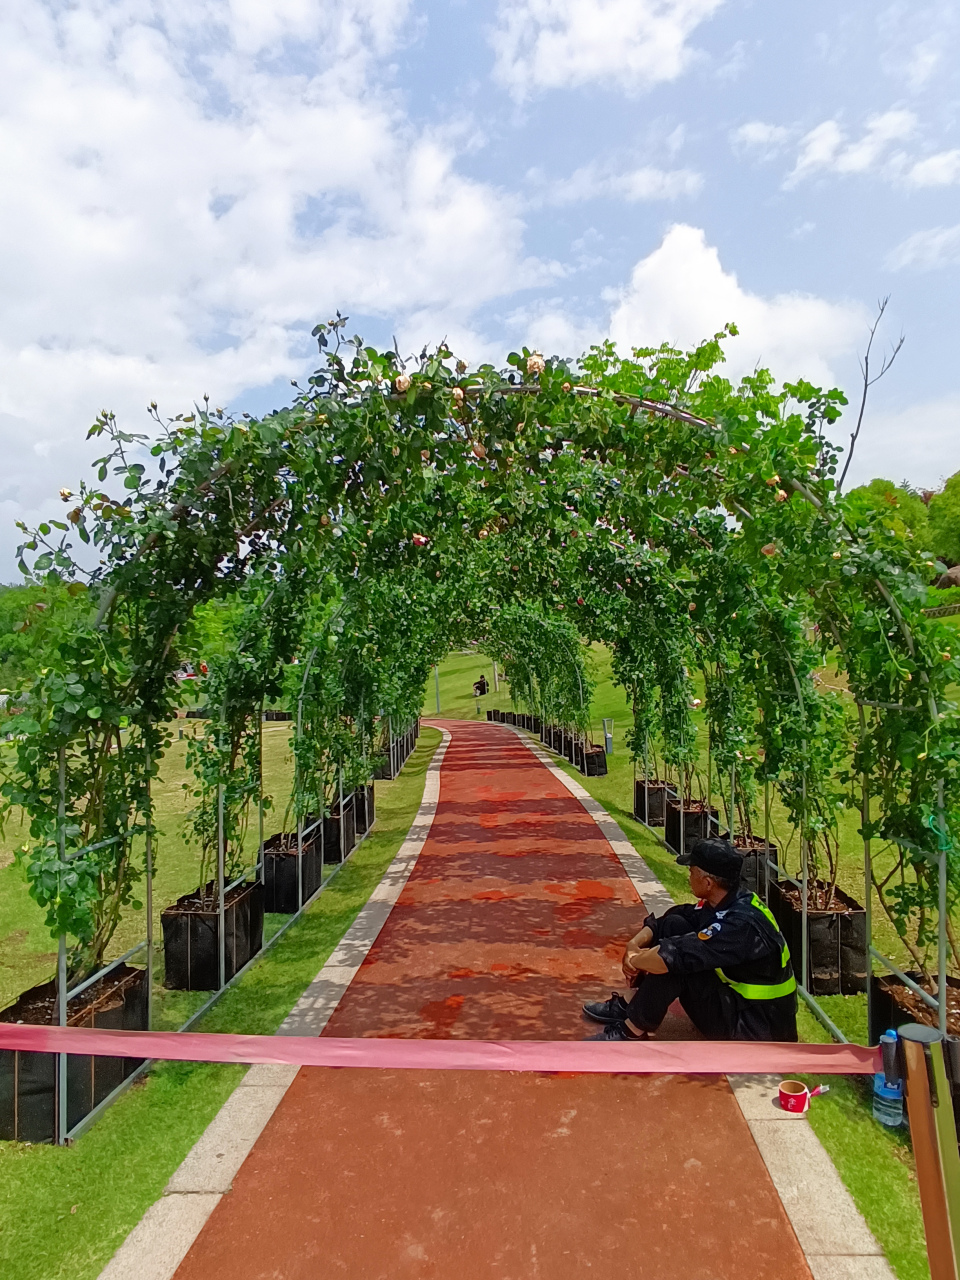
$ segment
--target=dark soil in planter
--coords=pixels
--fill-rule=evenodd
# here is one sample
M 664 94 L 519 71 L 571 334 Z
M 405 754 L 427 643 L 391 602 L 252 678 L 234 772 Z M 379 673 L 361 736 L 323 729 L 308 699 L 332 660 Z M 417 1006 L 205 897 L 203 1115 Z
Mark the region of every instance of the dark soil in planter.
M 186 990 L 216 990 L 219 986 L 219 919 L 216 907 L 216 891 L 214 881 L 206 885 L 206 899 L 202 899 L 198 891 L 184 896 L 163 911 L 161 917 L 164 938 L 165 986 L 171 989 Z M 226 963 L 225 977 L 228 981 L 261 950 L 263 937 L 264 889 L 260 880 L 238 885 L 226 894 L 224 916 Z
M 705 803 L 700 801 L 685 800 L 683 804 L 682 825 L 682 838 L 685 849 L 689 850 L 695 842 L 708 837 L 714 829 L 718 815 L 715 809 L 709 809 Z M 681 854 L 681 809 L 679 799 L 668 797 L 666 801 L 664 843 L 676 854 Z
M 741 883 L 742 887 L 758 894 L 762 899 L 766 898 L 768 883 L 777 880 L 776 873 L 767 867 L 767 860 L 778 862 L 778 851 L 775 845 L 765 843 L 762 837 L 752 837 L 740 835 L 734 839 L 734 848 L 741 854 L 743 861 Z
M 57 1056 L 50 1054 L 0 1050 L 0 1139 L 39 1143 L 55 1141 L 58 1110 Z M 68 1002 L 68 1025 L 113 1030 L 148 1030 L 146 972 L 123 964 Z M 73 1128 L 142 1064 L 142 1059 L 70 1055 L 67 1060 L 67 1128 Z M 15 1004 L 0 1012 L 0 1021 L 45 1025 L 58 1025 L 56 981 L 50 981 L 23 993 Z
M 871 985 L 869 1008 L 869 1040 L 874 1045 L 886 1030 L 917 1024 L 935 1027 L 939 1024 L 937 1011 L 927 1006 L 919 996 L 893 975 L 875 976 Z M 960 979 L 947 976 L 947 1031 L 950 1036 L 960 1036 Z M 919 971 L 913 970 L 906 973 L 919 985 L 923 985 L 923 976 Z
M 675 788 L 667 782 L 657 779 L 649 779 L 646 784 L 641 780 L 635 781 L 635 799 L 634 812 L 636 817 L 652 826 L 664 826 L 666 803 L 668 799 L 676 799 L 677 794 Z M 645 785 L 646 787 L 646 811 L 648 815 L 645 820 Z
M 298 893 L 298 840 L 296 832 L 276 834 L 264 842 L 264 912 L 292 914 L 299 910 Z M 302 869 L 302 901 L 307 901 L 320 886 L 321 866 L 321 852 L 319 846 L 319 831 L 315 831 L 303 840 Z
M 836 888 L 830 909 L 808 910 L 808 960 L 807 989 L 814 995 L 858 994 L 867 991 L 866 918 L 864 908 L 841 890 Z M 770 906 L 789 947 L 798 979 L 801 975 L 802 908 L 800 890 L 785 882 L 771 882 L 768 887 Z M 828 886 L 818 880 L 815 887 L 825 890 Z

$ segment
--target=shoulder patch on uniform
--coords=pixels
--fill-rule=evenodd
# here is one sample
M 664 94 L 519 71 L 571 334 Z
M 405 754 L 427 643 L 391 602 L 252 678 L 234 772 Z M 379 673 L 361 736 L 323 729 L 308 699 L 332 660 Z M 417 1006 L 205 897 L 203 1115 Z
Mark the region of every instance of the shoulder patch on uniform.
M 721 922 L 718 920 L 713 922 L 703 930 L 697 933 L 698 938 L 703 941 L 708 941 L 721 929 Z

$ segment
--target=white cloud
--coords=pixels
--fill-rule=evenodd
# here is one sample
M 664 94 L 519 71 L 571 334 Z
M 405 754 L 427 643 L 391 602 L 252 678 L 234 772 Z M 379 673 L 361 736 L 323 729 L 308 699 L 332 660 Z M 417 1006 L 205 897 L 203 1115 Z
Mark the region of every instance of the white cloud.
M 687 41 L 692 32 L 719 8 L 723 0 L 501 0 L 491 40 L 496 54 L 496 76 L 519 102 L 529 97 L 537 90 L 580 86 L 593 83 L 616 86 L 633 93 L 677 78 L 687 67 L 693 55 Z
M 547 184 L 537 202 L 557 206 L 571 204 L 599 198 L 624 200 L 630 202 L 669 200 L 697 195 L 702 188 L 703 180 L 700 174 L 688 169 L 665 170 L 649 165 L 618 173 L 610 173 L 594 163 L 580 168 L 567 178 Z
M 829 386 L 837 379 L 831 363 L 852 350 L 864 333 L 865 313 L 858 304 L 832 302 L 807 294 L 791 293 L 765 297 L 744 290 L 735 275 L 723 269 L 717 249 L 707 244 L 703 230 L 679 223 L 671 228 L 655 251 L 637 263 L 628 285 L 619 292 L 610 320 L 609 334 L 622 350 L 667 341 L 688 348 L 718 331 L 730 320 L 739 327 L 740 337 L 727 341 L 727 374 L 735 377 L 761 364 L 770 367 L 777 379 L 791 381 L 801 377 Z
M 913 266 L 922 269 L 930 269 L 940 266 L 960 263 L 960 224 L 952 227 L 940 227 L 920 231 L 907 238 L 888 255 L 886 265 L 894 271 Z
M 929 156 L 911 165 L 904 175 L 907 184 L 917 187 L 927 187 L 953 185 L 960 182 L 960 149 L 953 149 Z
M 919 487 L 938 487 L 941 481 L 960 470 L 960 395 L 952 394 L 937 399 L 922 401 L 899 410 L 872 410 L 869 405 L 845 486 L 846 490 L 880 475 L 898 482 L 903 479 Z M 834 433 L 838 443 L 846 444 L 850 437 L 839 430 Z
M 0 252 L 5 290 L 0 315 L 0 430 L 6 464 L 0 502 L 33 521 L 52 490 L 75 481 L 89 454 L 82 432 L 101 408 L 112 407 L 136 428 L 150 399 L 175 412 L 205 391 L 218 403 L 301 371 L 310 326 L 337 308 L 391 316 L 401 340 L 431 317 L 430 334 L 468 332 L 472 310 L 496 297 L 551 277 L 550 269 L 524 258 L 520 201 L 462 175 L 449 139 L 411 126 L 385 89 L 379 62 L 402 38 L 409 0 L 277 0 L 266 6 L 255 0 L 106 0 L 77 8 L 26 0 L 0 13 Z M 6 520 L 0 528 L 0 555 L 13 537 Z
M 735 150 L 741 153 L 753 152 L 765 160 L 773 158 L 781 152 L 790 136 L 790 130 L 785 127 L 773 125 L 760 121 L 750 121 L 734 130 L 731 135 L 731 142 Z
M 891 146 L 908 138 L 916 131 L 917 117 L 908 110 L 896 109 L 868 118 L 863 135 L 855 141 L 850 141 L 836 120 L 825 121 L 801 138 L 799 155 L 793 170 L 786 180 L 786 185 L 791 186 L 819 171 L 832 172 L 843 174 L 863 173 L 876 168 L 890 157 Z

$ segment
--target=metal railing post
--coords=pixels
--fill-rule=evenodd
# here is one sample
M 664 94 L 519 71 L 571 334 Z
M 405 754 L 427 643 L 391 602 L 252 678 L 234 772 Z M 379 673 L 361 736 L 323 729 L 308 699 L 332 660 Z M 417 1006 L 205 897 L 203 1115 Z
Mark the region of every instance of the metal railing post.
M 218 846 L 217 866 L 218 884 L 218 945 L 219 987 L 224 987 L 226 983 L 225 897 L 225 844 L 224 821 L 224 786 L 221 780 L 218 784 L 218 800 L 217 834 Z
M 65 1144 L 68 1127 L 67 1082 L 68 1055 L 60 1053 L 57 1057 L 57 1141 L 59 1145 Z M 58 1023 L 62 1027 L 67 1026 L 67 954 L 65 933 L 61 933 L 58 942 L 58 965 L 57 998 Z M 58 843 L 61 866 L 65 860 L 65 803 L 66 781 L 66 748 L 62 745 L 59 750 L 58 773 Z
M 146 801 L 147 805 L 145 843 L 145 866 L 146 886 L 145 890 L 147 958 L 146 969 L 147 997 L 147 1031 L 152 1029 L 154 956 L 153 951 L 153 866 L 151 762 L 151 755 L 148 747 L 146 754 L 147 773 L 146 782 Z
M 939 853 L 938 866 L 938 1024 L 941 1034 L 947 1036 L 947 1001 L 948 993 L 947 970 L 947 841 L 944 798 L 944 785 L 942 777 L 938 782 L 937 816 Z

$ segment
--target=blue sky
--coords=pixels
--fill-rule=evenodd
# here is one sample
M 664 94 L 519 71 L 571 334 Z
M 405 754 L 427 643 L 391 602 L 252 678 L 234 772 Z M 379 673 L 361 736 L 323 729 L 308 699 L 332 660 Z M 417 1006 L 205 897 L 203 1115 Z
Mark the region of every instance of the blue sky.
M 61 485 L 74 485 L 90 455 L 83 433 L 99 409 L 111 406 L 131 429 L 143 429 L 148 400 L 173 414 L 207 392 L 215 402 L 258 411 L 285 401 L 290 381 L 311 367 L 310 327 L 339 308 L 369 340 L 413 349 L 446 336 L 467 359 L 499 359 L 520 343 L 571 356 L 607 334 L 625 347 L 667 340 L 691 344 L 732 319 L 743 333 L 729 348 L 732 374 L 766 362 L 778 376 L 857 387 L 857 362 L 878 297 L 892 295 L 880 343 L 907 337 L 897 364 L 874 390 L 852 479 L 883 475 L 930 486 L 960 468 L 960 394 L 955 353 L 960 262 L 960 15 L 955 4 L 721 0 L 272 0 L 93 0 L 80 4 L 23 0 L 0 15 L 0 256 L 0 424 L 7 466 L 0 484 L 0 559 L 10 564 L 15 519 L 39 520 Z

